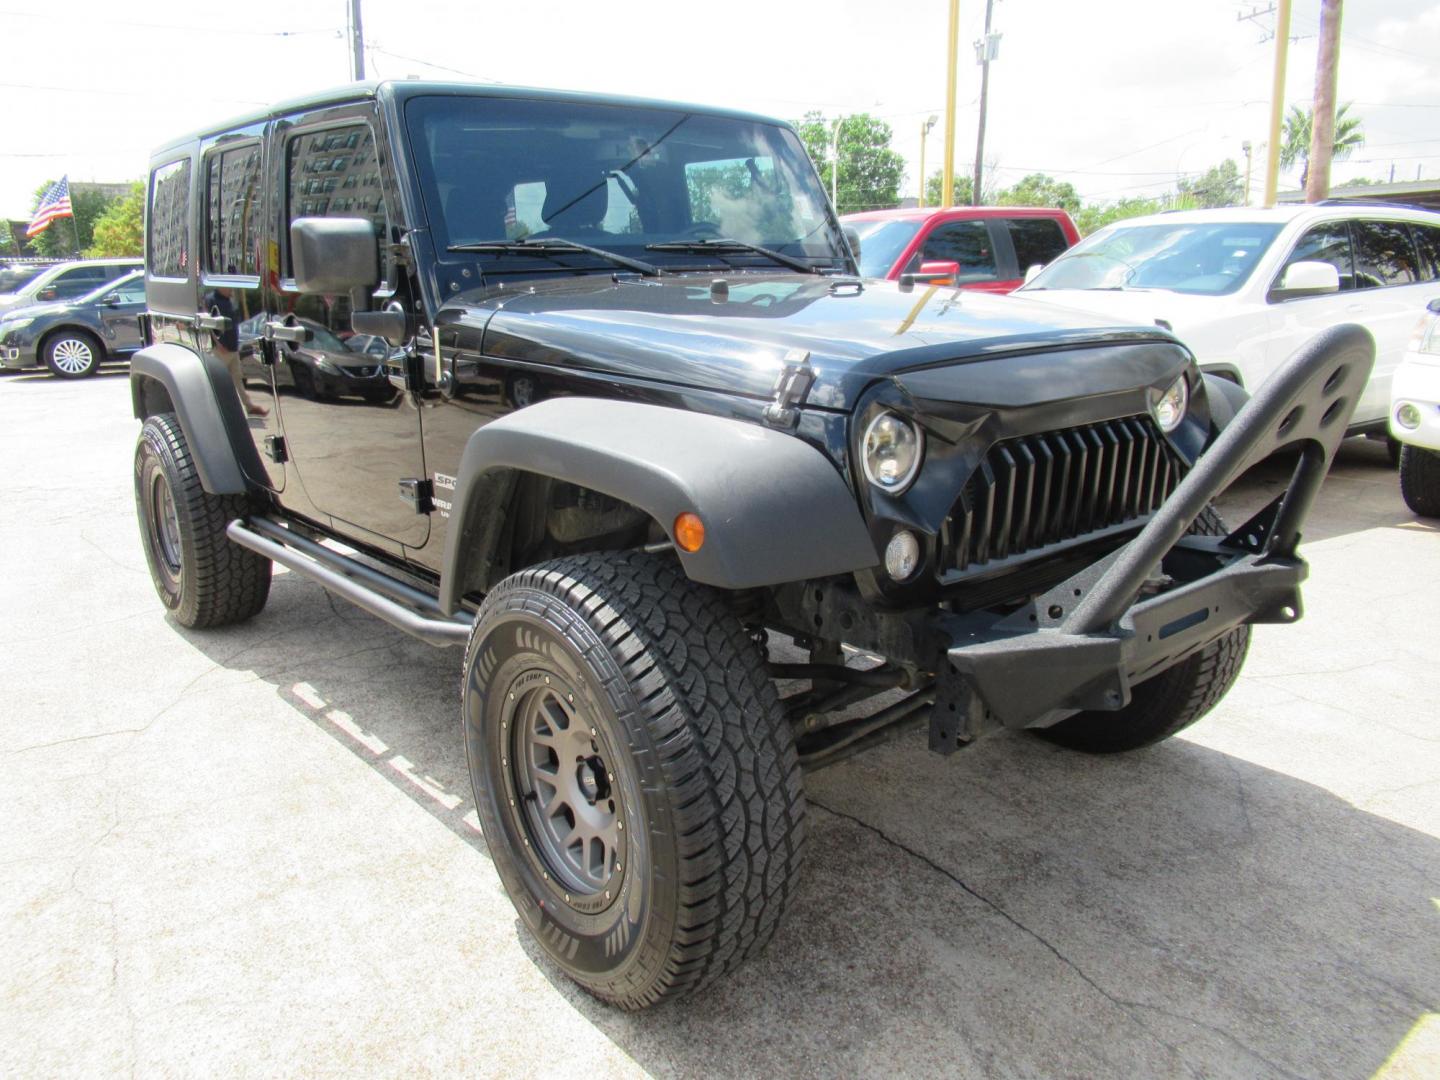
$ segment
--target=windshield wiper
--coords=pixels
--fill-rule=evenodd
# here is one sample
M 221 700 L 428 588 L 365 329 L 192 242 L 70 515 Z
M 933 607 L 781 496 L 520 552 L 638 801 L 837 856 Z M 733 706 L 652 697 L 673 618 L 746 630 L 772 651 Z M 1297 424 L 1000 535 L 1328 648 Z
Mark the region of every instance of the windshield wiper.
M 727 250 L 752 252 L 803 273 L 820 274 L 819 268 L 795 258 L 761 246 L 731 238 L 717 238 L 705 240 L 687 240 L 647 244 L 645 250 L 660 251 L 691 252 L 714 251 L 720 254 Z
M 599 257 L 647 276 L 659 276 L 663 271 L 653 264 L 568 239 L 547 237 L 535 239 L 528 238 L 510 241 L 491 241 L 454 244 L 447 247 L 449 252 L 507 253 L 535 252 L 542 248 L 546 254 L 585 253 Z

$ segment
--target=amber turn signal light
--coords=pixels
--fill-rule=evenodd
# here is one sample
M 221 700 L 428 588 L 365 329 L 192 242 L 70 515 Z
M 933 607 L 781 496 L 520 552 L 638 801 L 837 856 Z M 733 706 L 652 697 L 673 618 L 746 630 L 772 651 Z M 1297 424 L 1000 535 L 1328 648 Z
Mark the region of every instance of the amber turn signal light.
M 705 539 L 705 527 L 699 516 L 692 512 L 687 511 L 678 515 L 675 520 L 673 530 L 675 542 L 680 549 L 688 553 L 700 551 Z

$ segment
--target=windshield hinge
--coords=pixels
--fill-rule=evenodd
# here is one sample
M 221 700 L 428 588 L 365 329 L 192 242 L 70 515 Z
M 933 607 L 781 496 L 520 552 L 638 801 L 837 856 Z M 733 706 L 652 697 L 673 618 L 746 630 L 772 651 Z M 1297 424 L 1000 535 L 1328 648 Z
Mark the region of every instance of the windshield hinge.
M 765 407 L 763 415 L 765 420 L 772 425 L 793 428 L 798 422 L 800 405 L 804 402 L 815 379 L 815 372 L 809 361 L 810 352 L 793 348 L 786 353 L 784 367 L 777 378 L 773 392 L 773 401 Z

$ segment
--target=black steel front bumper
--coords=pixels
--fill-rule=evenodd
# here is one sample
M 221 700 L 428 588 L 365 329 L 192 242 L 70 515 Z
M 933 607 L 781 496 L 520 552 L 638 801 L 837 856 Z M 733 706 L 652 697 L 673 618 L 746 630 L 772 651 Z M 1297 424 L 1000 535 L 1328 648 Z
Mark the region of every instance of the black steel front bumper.
M 1161 672 L 1242 623 L 1293 622 L 1301 616 L 1300 586 L 1308 567 L 1297 553 L 1302 527 L 1373 366 L 1374 342 L 1366 330 L 1349 324 L 1323 332 L 1295 354 L 1241 410 L 1137 536 L 1121 548 L 1002 619 L 982 614 L 946 617 L 943 629 L 949 643 L 940 665 L 931 722 L 931 748 L 951 752 L 989 728 L 1044 727 L 1080 710 L 1117 710 L 1130 702 L 1132 685 Z M 1298 461 L 1286 491 L 1247 523 L 1225 537 L 1187 535 L 1197 516 L 1247 469 L 1277 451 L 1298 449 Z

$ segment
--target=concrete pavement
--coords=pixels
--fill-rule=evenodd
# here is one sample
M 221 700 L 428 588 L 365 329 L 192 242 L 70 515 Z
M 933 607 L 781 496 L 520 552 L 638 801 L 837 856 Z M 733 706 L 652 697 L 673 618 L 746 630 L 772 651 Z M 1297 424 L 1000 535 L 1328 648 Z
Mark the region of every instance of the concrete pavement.
M 1083 758 L 1028 738 L 996 736 L 949 760 L 928 754 L 922 732 L 813 776 L 807 883 L 766 957 L 704 994 L 635 1016 L 614 1012 L 570 986 L 523 934 L 476 831 L 457 722 L 459 651 L 424 647 L 291 574 L 277 574 L 268 608 L 243 628 L 192 634 L 168 621 L 153 593 L 134 521 L 130 473 L 135 431 L 123 374 L 73 384 L 34 374 L 0 378 L 0 519 L 3 700 L 0 717 L 0 1075 L 395 1074 L 745 1076 L 771 1075 L 1349 1077 L 1440 1074 L 1440 730 L 1436 723 L 1440 530 L 1409 515 L 1378 445 L 1348 443 L 1312 522 L 1306 618 L 1294 627 L 1259 627 L 1241 683 L 1214 713 L 1168 745 L 1118 759 Z M 1279 474 L 1252 475 L 1225 507 L 1232 521 L 1265 502 Z

